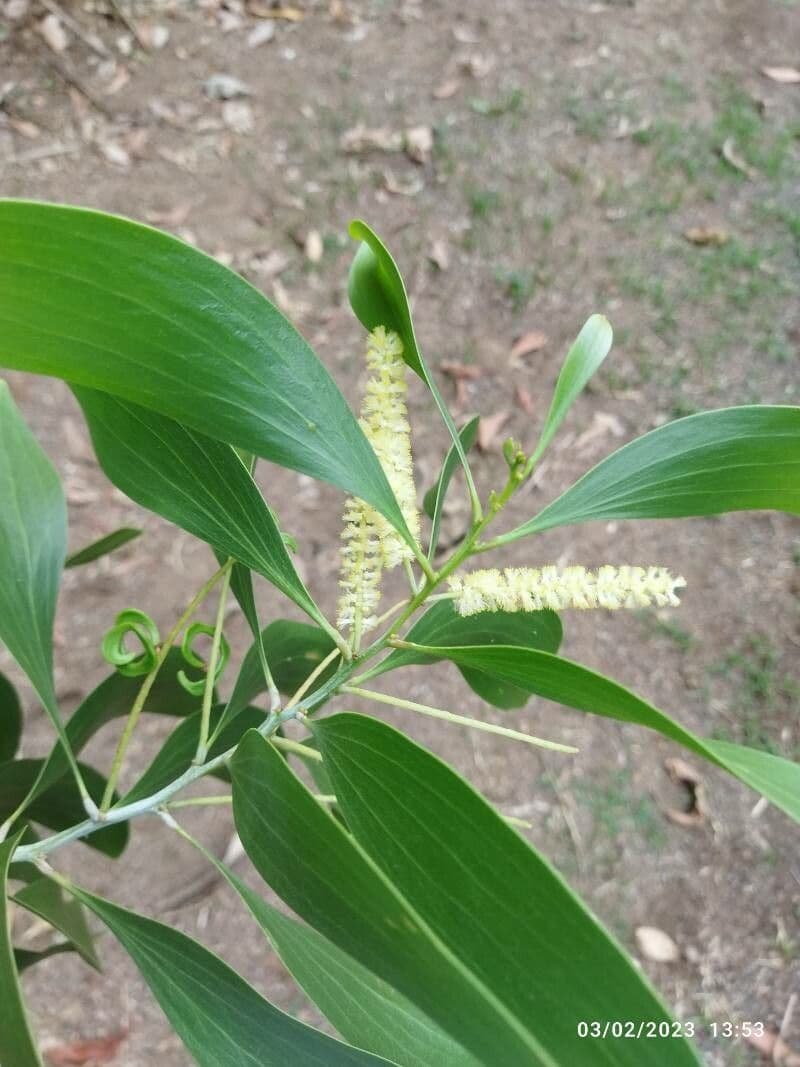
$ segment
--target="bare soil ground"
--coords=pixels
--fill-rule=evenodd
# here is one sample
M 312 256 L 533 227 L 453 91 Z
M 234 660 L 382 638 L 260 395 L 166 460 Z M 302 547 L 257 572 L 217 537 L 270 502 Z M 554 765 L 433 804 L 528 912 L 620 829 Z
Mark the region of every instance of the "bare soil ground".
M 576 409 L 512 518 L 527 517 L 613 448 L 671 417 L 736 402 L 798 402 L 800 219 L 800 86 L 772 81 L 761 68 L 797 65 L 800 9 L 792 0 L 498 0 L 490 5 L 476 0 L 296 0 L 296 21 L 275 16 L 267 0 L 64 1 L 66 46 L 42 33 L 45 0 L 1 0 L 0 13 L 0 193 L 114 210 L 170 229 L 242 271 L 297 322 L 353 402 L 362 379 L 361 334 L 347 307 L 348 219 L 364 216 L 395 249 L 413 296 L 419 335 L 432 364 L 472 368 L 457 406 L 486 416 L 509 415 L 502 431 L 532 444 L 567 345 L 590 312 L 605 311 L 616 327 L 616 350 Z M 781 1022 L 800 981 L 800 859 L 795 828 L 736 782 L 693 760 L 706 794 L 707 814 L 695 827 L 677 826 L 664 812 L 686 802 L 664 769 L 675 749 L 654 735 L 535 701 L 513 717 L 514 725 L 579 745 L 576 759 L 534 754 L 486 736 L 473 737 L 390 711 L 387 717 L 445 756 L 503 810 L 531 821 L 530 835 L 634 954 L 636 927 L 656 925 L 676 940 L 680 961 L 642 964 L 683 1019 Z M 620 679 L 698 732 L 740 740 L 798 759 L 799 531 L 785 516 L 754 514 L 685 522 L 605 524 L 559 530 L 513 546 L 514 562 L 660 562 L 685 575 L 689 584 L 680 611 L 565 617 L 565 653 Z M 78 410 L 62 384 L 10 375 L 13 392 L 65 479 L 76 548 L 123 523 L 143 524 L 147 535 L 125 551 L 66 577 L 57 627 L 58 689 L 67 712 L 103 677 L 99 640 L 119 608 L 136 605 L 166 622 L 177 613 L 212 566 L 208 549 L 125 501 L 97 471 Z M 238 905 L 223 889 L 202 890 L 203 868 L 157 821 L 142 820 L 123 859 L 112 865 L 80 846 L 63 859 L 88 885 L 202 938 L 279 1004 L 303 1018 L 317 1018 Z M 65 955 L 37 966 L 25 982 L 42 1039 L 55 1044 L 130 1028 L 115 1061 L 128 1067 L 185 1065 L 188 1058 L 121 950 L 104 937 L 102 977 Z M 330 489 L 265 464 L 260 476 L 269 500 L 298 539 L 304 575 L 320 604 L 333 611 L 341 498 Z M 444 667 L 387 679 L 387 688 L 424 702 L 507 721 L 465 690 L 455 670 Z M 411 396 L 420 486 L 429 484 L 446 442 L 426 394 L 415 384 Z M 735 1067 L 762 1061 L 741 1042 L 702 1040 L 709 1065 Z M 231 834 L 228 815 L 197 812 L 191 827 L 220 851 Z M 203 86 L 214 74 L 239 78 L 249 94 L 228 102 L 210 99 Z M 475 460 L 482 490 L 500 482 L 502 461 L 497 443 Z M 136 739 L 131 770 L 145 763 L 166 726 L 146 722 Z M 49 747 L 48 727 L 31 702 L 27 755 Z M 514 341 L 531 330 L 547 335 L 536 351 L 511 359 Z M 263 590 L 263 619 L 292 612 Z M 113 729 L 90 752 L 101 766 L 115 743 Z M 445 536 L 456 536 L 466 516 L 454 507 Z M 800 1009 L 784 1037 L 800 1049 Z M 230 636 L 246 643 L 240 619 L 230 618 Z M 169 908 L 196 884 L 199 899 Z M 443 384 L 457 404 L 452 374 Z

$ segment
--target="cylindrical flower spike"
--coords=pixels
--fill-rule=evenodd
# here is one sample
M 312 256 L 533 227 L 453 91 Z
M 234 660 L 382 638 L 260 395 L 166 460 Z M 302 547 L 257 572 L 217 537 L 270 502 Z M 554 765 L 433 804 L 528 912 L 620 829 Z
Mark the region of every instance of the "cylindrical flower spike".
M 488 569 L 451 577 L 449 583 L 457 612 L 464 617 L 486 611 L 533 611 L 549 608 L 555 610 L 604 608 L 613 610 L 625 608 L 641 608 L 651 606 L 678 606 L 680 602 L 675 591 L 687 585 L 683 577 L 674 577 L 663 567 L 605 566 L 593 571 L 581 566 L 561 567 Z
M 340 595 L 337 620 L 339 628 L 352 627 L 356 639 L 375 626 L 377 620 L 375 612 L 381 597 L 380 581 L 382 562 L 382 552 L 375 521 L 378 514 L 370 506 L 357 499 L 349 498 L 345 506 L 340 569 Z
M 379 326 L 369 334 L 366 357 L 371 374 L 366 387 L 366 394 L 362 405 L 360 423 L 383 468 L 412 536 L 418 541 L 420 534 L 420 521 L 413 475 L 410 429 L 406 404 L 406 365 L 403 359 L 403 343 L 396 333 Z M 382 516 L 376 516 L 375 521 L 382 549 L 384 565 L 388 570 L 413 557 L 411 549 Z

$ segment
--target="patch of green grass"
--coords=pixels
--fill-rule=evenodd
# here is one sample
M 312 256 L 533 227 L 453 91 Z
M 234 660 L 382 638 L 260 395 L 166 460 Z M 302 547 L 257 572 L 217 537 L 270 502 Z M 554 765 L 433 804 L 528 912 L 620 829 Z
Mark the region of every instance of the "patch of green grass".
M 760 114 L 757 105 L 751 97 L 736 86 L 726 84 L 721 91 L 721 104 L 712 127 L 712 136 L 717 150 L 721 150 L 725 142 L 729 139 L 746 163 L 773 181 L 781 176 L 787 163 L 793 142 L 800 134 L 800 124 L 795 123 L 787 126 L 777 126 Z M 726 164 L 726 169 L 737 171 Z
M 663 619 L 653 611 L 643 611 L 638 613 L 638 617 L 650 632 L 670 639 L 678 648 L 682 652 L 686 653 L 695 645 L 695 639 L 691 633 L 673 620 Z
M 633 792 L 630 770 L 614 770 L 604 780 L 599 776 L 594 780 L 581 782 L 575 787 L 579 798 L 591 811 L 594 822 L 594 833 L 612 841 L 623 838 L 627 841 L 635 834 L 649 849 L 661 849 L 666 843 L 666 834 L 661 816 L 651 797 Z
M 472 111 L 485 117 L 499 117 L 506 114 L 519 112 L 524 106 L 524 92 L 519 88 L 514 88 L 504 95 L 491 100 L 480 97 L 472 98 L 469 105 Z
M 500 193 L 492 188 L 485 188 L 471 190 L 468 195 L 470 215 L 477 220 L 484 220 L 499 211 L 502 205 L 502 199 Z
M 537 275 L 533 270 L 522 268 L 524 269 L 498 270 L 496 274 L 496 278 L 506 296 L 510 301 L 514 312 L 519 312 L 523 310 L 532 296 L 537 286 Z

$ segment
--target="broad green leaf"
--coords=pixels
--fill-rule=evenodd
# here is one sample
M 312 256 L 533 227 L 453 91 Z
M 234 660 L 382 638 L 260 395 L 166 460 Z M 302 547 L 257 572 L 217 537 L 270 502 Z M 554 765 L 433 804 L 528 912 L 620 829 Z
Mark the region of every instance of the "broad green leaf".
M 588 319 L 568 353 L 559 375 L 548 414 L 537 445 L 531 458 L 534 463 L 540 458 L 560 426 L 573 403 L 609 353 L 613 340 L 613 333 L 609 322 L 604 316 L 595 314 Z
M 74 779 L 71 775 L 62 777 L 28 802 L 23 818 L 43 825 L 59 832 L 85 820 L 86 814 Z M 32 789 L 39 782 L 46 761 L 39 759 L 21 759 L 0 764 L 0 821 L 10 816 L 31 793 Z M 114 858 L 123 852 L 129 836 L 127 824 L 119 823 L 102 829 L 84 839 L 84 843 Z M 79 767 L 89 793 L 98 805 L 101 801 L 106 783 L 105 778 L 90 766 L 80 763 Z
M 453 1041 L 425 1015 L 399 993 L 310 927 L 285 915 L 266 902 L 212 854 L 206 853 L 251 912 L 286 967 L 304 991 L 346 1040 L 359 1047 L 388 1058 L 402 1067 L 480 1067 L 480 1062 Z
M 511 645 L 557 652 L 563 636 L 561 621 L 556 613 L 548 610 L 528 613 L 501 612 L 484 613 L 463 617 L 458 614 L 449 600 L 433 604 L 408 632 L 406 639 L 418 645 L 433 646 L 474 645 Z M 529 690 L 507 683 L 471 667 L 459 664 L 459 669 L 470 687 L 487 702 L 505 709 L 522 707 L 530 697 Z M 401 666 L 433 663 L 436 658 L 413 650 L 400 648 L 394 651 L 365 675 L 365 680 Z
M 580 1038 L 576 1024 L 582 1019 L 667 1021 L 669 1017 L 645 979 L 548 863 L 512 829 L 476 791 L 440 760 L 386 724 L 365 715 L 341 714 L 312 725 L 351 833 L 363 849 L 403 895 L 421 919 L 489 990 L 521 1030 L 535 1038 L 538 1054 L 509 1061 L 498 1054 L 486 1062 L 563 1064 L 567 1067 L 648 1067 L 664 1067 L 666 1042 Z M 686 1041 L 669 1038 L 669 1067 L 698 1067 L 699 1061 Z
M 455 450 L 467 476 L 471 480 L 465 450 L 453 420 L 435 381 L 418 347 L 405 288 L 399 269 L 385 245 L 369 226 L 361 220 L 355 220 L 349 225 L 350 236 L 362 242 L 352 264 L 349 279 L 349 297 L 354 313 L 369 332 L 381 325 L 395 331 L 403 342 L 405 361 L 427 385 L 451 437 Z
M 428 559 L 433 560 L 438 545 L 442 510 L 450 482 L 460 461 L 458 452 L 454 444 L 449 448 L 437 481 L 425 495 L 423 503 L 424 511 L 432 521 L 428 553 Z M 476 440 L 480 420 L 479 416 L 473 416 L 459 432 L 461 447 L 466 455 Z
M 18 974 L 30 967 L 52 956 L 76 951 L 71 942 L 63 941 L 54 943 L 45 949 L 36 951 L 26 949 L 15 946 L 13 951 L 15 963 Z
M 18 842 L 18 835 L 0 844 L 0 1063 L 5 1067 L 42 1067 L 35 1041 L 31 1033 L 20 988 L 11 935 L 6 897 L 8 869 L 12 853 Z
M 486 974 L 477 973 L 462 960 L 460 950 L 444 944 L 436 931 L 409 905 L 388 873 L 382 872 L 349 833 L 322 808 L 270 744 L 253 731 L 244 737 L 232 761 L 234 816 L 238 833 L 253 864 L 272 889 L 302 918 L 336 946 L 401 993 L 479 1059 L 491 1064 L 552 1065 L 554 1061 L 545 1054 L 537 1038 L 521 1024 L 498 998 Z M 476 915 L 477 926 L 485 919 Z M 525 962 L 532 969 L 537 961 Z
M 132 499 L 210 544 L 213 548 L 263 575 L 321 625 L 328 625 L 297 574 L 273 515 L 245 466 L 230 446 L 188 428 L 169 418 L 95 390 L 73 388 L 86 417 L 99 462 L 109 479 Z
M 151 764 L 131 789 L 122 799 L 122 803 L 128 804 L 154 794 L 174 781 L 191 766 L 196 755 L 200 732 L 201 712 L 198 712 L 181 722 L 163 744 Z M 248 729 L 256 728 L 264 721 L 266 712 L 257 708 L 246 708 L 230 719 L 209 749 L 208 756 L 212 758 L 232 748 Z M 220 706 L 212 711 L 211 724 L 212 732 L 218 724 L 224 709 Z
M 22 730 L 22 711 L 19 698 L 13 685 L 4 675 L 0 673 L 0 762 L 12 759 L 17 750 Z
M 262 640 L 275 683 L 279 691 L 287 696 L 293 694 L 307 677 L 333 650 L 334 646 L 330 637 L 317 627 L 308 624 L 286 620 L 276 620 L 262 631 Z M 258 649 L 255 641 L 244 657 L 225 715 L 226 721 L 237 714 L 265 689 L 265 682 L 259 659 Z M 320 682 L 326 681 L 337 670 L 334 662 L 328 670 L 321 675 Z
M 18 412 L 6 383 L 0 380 L 0 557 L 0 638 L 32 682 L 63 744 L 65 736 L 53 685 L 52 642 L 53 623 L 66 546 L 66 503 L 57 473 Z
M 88 545 L 82 549 L 68 556 L 64 565 L 66 569 L 87 564 L 115 551 L 138 537 L 142 534 L 142 530 L 128 527 L 122 527 Z
M 78 755 L 94 734 L 106 724 L 129 713 L 141 685 L 141 678 L 126 677 L 116 672 L 107 678 L 86 697 L 67 722 L 66 733 L 74 753 Z M 144 704 L 143 712 L 184 717 L 196 711 L 200 705 L 200 698 L 190 694 L 177 682 L 177 671 L 184 670 L 189 679 L 195 681 L 203 675 L 186 663 L 178 649 L 174 649 L 169 652 Z M 69 768 L 61 745 L 57 744 L 43 764 L 39 779 L 32 788 L 30 800 L 38 796 L 67 773 Z
M 17 891 L 12 898 L 19 905 L 42 918 L 63 934 L 87 963 L 99 971 L 100 964 L 86 919 L 82 904 L 49 878 L 41 877 Z
M 557 526 L 602 519 L 638 519 L 712 515 L 729 511 L 771 509 L 800 514 L 800 407 L 778 406 L 744 406 L 705 412 L 671 422 L 631 442 L 601 462 L 533 519 L 498 539 L 501 543 Z
M 223 961 L 190 937 L 157 921 L 135 913 L 77 888 L 74 893 L 105 923 L 132 958 L 172 1026 L 200 1067 L 230 1067 L 251 1064 L 255 1067 L 368 1067 L 389 1062 L 348 1046 L 301 1023 L 275 1008 Z
M 288 320 L 257 289 L 210 257 L 171 236 L 129 220 L 89 210 L 16 200 L 0 200 L 0 365 L 63 378 L 72 383 L 107 392 L 167 416 L 187 426 L 282 465 L 332 483 L 375 506 L 400 531 L 409 536 L 399 508 L 377 458 L 330 375 Z
M 473 667 L 494 678 L 566 706 L 594 714 L 640 725 L 656 731 L 726 770 L 750 786 L 796 820 L 800 822 L 800 765 L 779 757 L 744 746 L 702 738 L 683 727 L 661 711 L 618 683 L 573 661 L 539 650 L 496 646 L 430 648 L 425 651 L 463 666 Z

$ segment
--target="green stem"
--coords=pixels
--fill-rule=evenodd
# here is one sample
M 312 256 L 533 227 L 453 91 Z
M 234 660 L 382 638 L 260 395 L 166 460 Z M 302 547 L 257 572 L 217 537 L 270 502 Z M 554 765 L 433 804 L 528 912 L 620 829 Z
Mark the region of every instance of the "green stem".
M 314 682 L 325 670 L 333 661 L 341 655 L 340 650 L 336 648 L 318 664 L 292 696 L 286 706 L 286 711 L 296 706 Z
M 125 754 L 142 711 L 158 673 L 165 661 L 176 639 L 204 599 L 223 576 L 230 565 L 225 563 L 197 592 L 173 627 L 160 647 L 155 664 L 144 680 L 128 716 L 126 724 L 114 755 L 111 769 L 101 805 L 100 814 L 101 819 L 108 813 L 123 764 Z
M 207 755 L 210 724 L 210 718 L 214 692 L 216 671 L 220 651 L 224 619 L 232 566 L 234 561 L 230 558 L 226 565 L 226 570 L 222 580 L 213 635 L 206 676 L 201 713 L 200 735 L 194 760 L 194 764 L 202 764 L 205 760 Z
M 275 747 L 282 750 L 316 762 L 322 762 L 322 755 L 317 750 L 287 738 L 276 736 L 272 736 L 271 742 Z
M 413 711 L 459 725 L 499 735 L 514 740 L 526 742 L 545 749 L 573 754 L 577 752 L 576 748 L 523 733 L 504 727 L 458 715 L 447 711 L 355 686 L 344 685 L 340 691 L 345 692 L 391 706 Z

